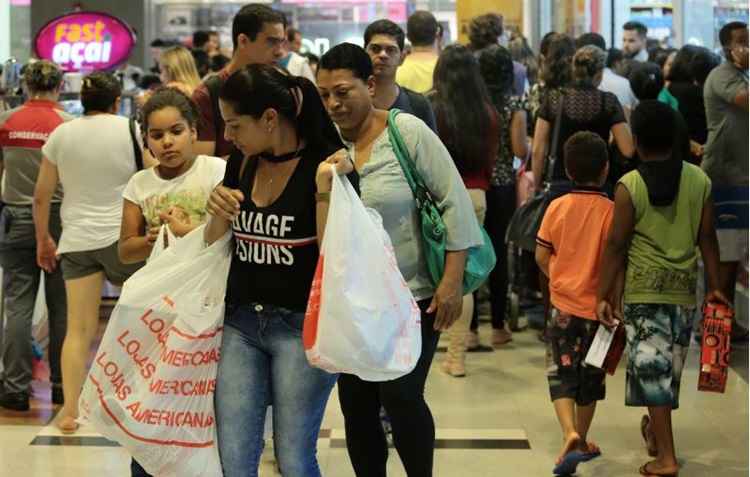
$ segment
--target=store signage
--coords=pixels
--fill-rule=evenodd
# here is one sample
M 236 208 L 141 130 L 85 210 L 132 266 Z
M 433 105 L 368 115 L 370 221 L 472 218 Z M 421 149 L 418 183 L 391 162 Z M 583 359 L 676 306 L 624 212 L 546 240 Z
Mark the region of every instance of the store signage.
M 108 70 L 126 61 L 135 45 L 136 40 L 134 32 L 126 22 L 107 14 L 96 12 L 77 12 L 58 17 L 47 23 L 36 35 L 34 45 L 37 56 L 42 59 L 51 60 L 59 65 L 66 72 L 77 71 Z
M 302 49 L 306 52 L 310 52 L 316 55 L 321 56 L 330 49 L 330 40 L 326 38 L 317 38 L 313 40 L 310 40 L 306 38 L 302 38 Z

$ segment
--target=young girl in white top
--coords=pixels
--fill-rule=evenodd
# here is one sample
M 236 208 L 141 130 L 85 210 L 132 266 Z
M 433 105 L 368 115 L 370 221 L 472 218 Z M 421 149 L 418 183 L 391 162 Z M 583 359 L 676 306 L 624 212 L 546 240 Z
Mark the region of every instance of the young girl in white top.
M 193 147 L 197 138 L 196 125 L 198 113 L 194 103 L 182 92 L 175 88 L 163 88 L 153 94 L 142 109 L 142 129 L 145 133 L 145 144 L 159 164 L 143 170 L 132 176 L 123 193 L 124 200 L 119 245 L 119 258 L 124 263 L 135 263 L 148 259 L 162 224 L 166 224 L 175 236 L 182 237 L 205 222 L 207 200 L 212 191 L 224 179 L 226 162 L 220 158 L 195 154 Z M 145 477 L 150 475 L 133 459 L 131 466 L 131 477 Z
M 142 119 L 146 145 L 158 162 L 156 166 L 140 171 L 131 178 L 124 191 L 123 215 L 119 245 L 119 257 L 126 264 L 145 260 L 150 254 L 161 225 L 167 224 L 175 236 L 182 237 L 205 222 L 207 200 L 214 188 L 224 179 L 226 162 L 220 158 L 195 154 L 193 147 L 197 137 L 196 126 L 198 115 L 195 105 L 185 94 L 175 88 L 163 88 L 154 93 L 142 109 Z

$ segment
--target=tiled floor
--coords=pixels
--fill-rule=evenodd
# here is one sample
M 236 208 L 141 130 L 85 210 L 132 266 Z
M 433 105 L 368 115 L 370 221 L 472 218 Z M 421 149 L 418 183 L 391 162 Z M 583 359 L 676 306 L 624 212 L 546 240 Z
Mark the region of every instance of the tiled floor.
M 454 379 L 444 375 L 434 366 L 428 382 L 427 395 L 436 419 L 438 442 L 435 461 L 435 475 L 439 477 L 531 477 L 551 475 L 552 461 L 559 444 L 559 432 L 549 400 L 543 368 L 543 348 L 531 331 L 515 334 L 515 341 L 496 352 L 469 354 L 467 379 Z M 748 415 L 747 348 L 735 349 L 726 395 L 697 393 L 697 348 L 693 345 L 683 378 L 682 407 L 674 416 L 677 449 L 683 465 L 682 477 L 739 477 L 748 475 Z M 32 412 L 23 414 L 0 411 L 0 476 L 24 477 L 51 476 L 59 477 L 128 476 L 129 458 L 121 448 L 112 446 L 85 427 L 76 438 L 61 438 L 49 423 L 54 413 L 48 403 L 48 387 L 35 382 L 37 395 Z M 633 477 L 646 458 L 638 427 L 642 410 L 624 407 L 624 374 L 622 369 L 608 381 L 608 399 L 600 405 L 591 435 L 605 452 L 600 459 L 579 467 L 579 477 Z M 323 424 L 324 432 L 319 444 L 319 458 L 323 474 L 328 477 L 353 476 L 343 441 L 343 420 L 334 391 Z M 389 476 L 405 476 L 396 452 L 392 450 L 389 465 Z M 277 476 L 268 449 L 260 472 L 263 477 Z

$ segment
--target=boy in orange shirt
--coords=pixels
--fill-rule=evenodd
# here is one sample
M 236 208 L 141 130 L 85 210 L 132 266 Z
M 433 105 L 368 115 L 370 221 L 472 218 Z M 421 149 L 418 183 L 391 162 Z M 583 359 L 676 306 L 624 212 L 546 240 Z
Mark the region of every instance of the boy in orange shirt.
M 601 189 L 609 172 L 607 145 L 597 134 L 583 131 L 575 134 L 564 145 L 565 172 L 575 184 L 574 190 L 552 202 L 546 212 L 537 237 L 536 260 L 541 270 L 549 277 L 551 301 L 553 308 L 552 317 L 546 329 L 547 340 L 546 365 L 551 398 L 563 433 L 563 445 L 553 472 L 556 476 L 574 474 L 578 464 L 598 457 L 601 453 L 598 447 L 587 439 L 597 402 L 605 397 L 605 370 L 585 365 L 584 360 L 599 325 L 596 316 L 596 301 L 600 263 L 613 215 L 614 204 Z

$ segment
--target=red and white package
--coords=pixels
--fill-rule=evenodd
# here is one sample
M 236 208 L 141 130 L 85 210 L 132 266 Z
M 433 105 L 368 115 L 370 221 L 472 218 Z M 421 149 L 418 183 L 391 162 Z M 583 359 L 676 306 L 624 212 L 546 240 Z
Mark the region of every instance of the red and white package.
M 703 331 L 698 389 L 702 391 L 724 393 L 727 381 L 729 361 L 733 312 L 731 308 L 723 304 L 715 303 L 707 303 L 704 307 Z

